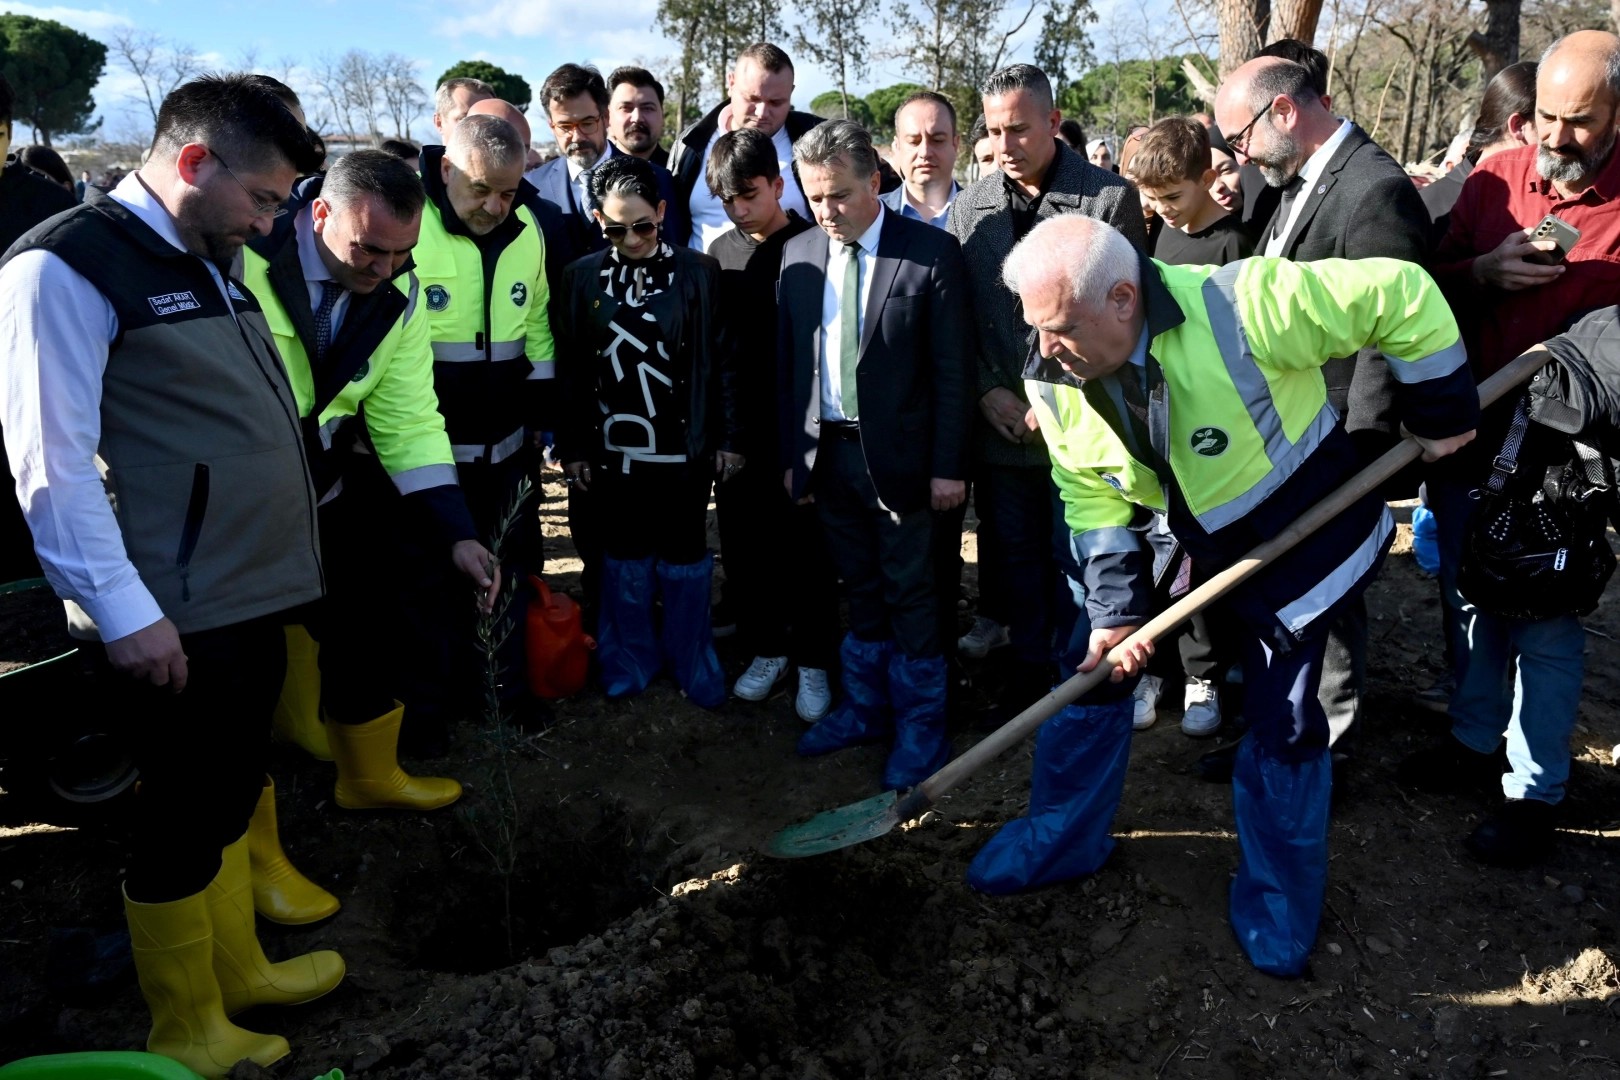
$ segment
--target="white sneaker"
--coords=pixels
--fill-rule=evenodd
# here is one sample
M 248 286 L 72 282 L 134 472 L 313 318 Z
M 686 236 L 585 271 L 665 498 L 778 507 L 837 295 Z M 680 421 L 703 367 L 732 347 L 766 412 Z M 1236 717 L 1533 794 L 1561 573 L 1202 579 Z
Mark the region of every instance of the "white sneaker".
M 1133 730 L 1140 731 L 1152 727 L 1157 720 L 1156 707 L 1162 692 L 1162 678 L 1145 674 L 1139 681 L 1133 695 Z
M 756 657 L 734 686 L 733 691 L 738 698 L 750 701 L 761 701 L 766 699 L 778 683 L 786 677 L 789 665 L 787 656 L 775 657 Z
M 820 669 L 801 667 L 799 671 L 798 688 L 795 704 L 797 715 L 807 723 L 813 724 L 824 718 L 830 710 L 832 701 L 827 671 Z
M 986 617 L 978 616 L 969 632 L 958 639 L 958 648 L 962 655 L 976 660 L 985 658 L 990 651 L 1008 644 L 1010 639 L 1008 628 Z
M 1192 737 L 1205 737 L 1215 734 L 1221 726 L 1222 721 L 1219 702 L 1219 692 L 1212 680 L 1204 680 L 1189 676 L 1186 683 L 1183 714 L 1181 725 L 1183 733 Z

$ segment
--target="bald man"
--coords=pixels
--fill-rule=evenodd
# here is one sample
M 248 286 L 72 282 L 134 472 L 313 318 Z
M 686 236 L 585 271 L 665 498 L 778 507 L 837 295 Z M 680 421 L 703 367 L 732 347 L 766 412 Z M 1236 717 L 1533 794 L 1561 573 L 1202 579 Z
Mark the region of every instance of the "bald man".
M 1025 367 L 1026 388 L 1049 452 L 1087 599 L 1065 661 L 1087 672 L 1146 620 L 1154 574 L 1154 557 L 1133 525 L 1143 508 L 1166 513 L 1175 539 L 1200 571 L 1215 572 L 1281 532 L 1322 495 L 1341 486 L 1360 466 L 1342 423 L 1327 401 L 1321 366 L 1330 358 L 1375 344 L 1400 383 L 1401 418 L 1433 460 L 1472 440 L 1479 408 L 1454 321 L 1432 280 L 1413 264 L 1383 259 L 1297 264 L 1278 259 L 1249 259 L 1220 268 L 1167 266 L 1139 255 L 1112 226 L 1078 215 L 1062 215 L 1036 225 L 1005 262 L 1005 277 L 1038 341 Z M 1374 492 L 1228 595 L 1241 632 L 1246 713 L 1253 726 L 1237 757 L 1233 798 L 1243 857 L 1231 889 L 1231 920 L 1241 945 L 1257 969 L 1285 977 L 1301 974 L 1313 944 L 1325 889 L 1331 772 L 1327 720 L 1317 696 L 1329 621 L 1374 577 L 1395 530 L 1388 508 Z M 1153 650 L 1143 643 L 1132 647 L 1104 685 L 1045 724 L 1037 740 L 1029 816 L 1008 823 L 972 861 L 968 882 L 985 892 L 1003 893 L 1088 874 L 1099 867 L 1112 848 L 1109 825 L 1123 785 L 1132 721 L 1129 685 Z
M 1215 104 L 1216 121 L 1239 162 L 1254 162 L 1270 187 L 1282 189 L 1279 204 L 1256 243 L 1256 253 L 1305 262 L 1331 258 L 1388 257 L 1422 264 L 1427 252 L 1429 220 L 1418 191 L 1400 165 L 1353 122 L 1335 116 L 1317 89 L 1311 69 L 1289 60 L 1266 55 L 1240 66 L 1221 86 Z M 1329 360 L 1322 370 L 1329 398 L 1365 461 L 1377 457 L 1399 437 L 1396 423 L 1397 387 L 1381 357 L 1369 350 Z M 1347 749 L 1346 738 L 1358 721 L 1365 680 L 1367 640 L 1366 612 L 1358 602 L 1345 608 L 1343 621 L 1331 634 L 1323 693 L 1336 750 Z M 1230 775 L 1231 747 L 1208 756 L 1200 770 L 1207 779 L 1223 781 Z M 1404 498 L 1416 495 L 1417 479 L 1413 476 L 1385 496 Z
M 1536 145 L 1496 153 L 1480 161 L 1464 185 L 1435 258 L 1435 276 L 1460 314 L 1476 376 L 1483 379 L 1529 348 L 1566 330 L 1574 319 L 1620 298 L 1620 154 L 1614 153 L 1620 120 L 1620 85 L 1609 74 L 1620 69 L 1620 38 L 1605 31 L 1580 31 L 1558 40 L 1543 54 L 1536 73 Z M 1441 567 L 1457 686 L 1450 700 L 1451 732 L 1402 768 L 1402 783 L 1426 789 L 1502 789 L 1504 803 L 1467 841 L 1472 854 L 1490 863 L 1520 864 L 1544 855 L 1552 835 L 1551 808 L 1563 791 L 1546 777 L 1566 745 L 1580 688 L 1584 635 L 1574 616 L 1523 623 L 1464 608 L 1455 583 L 1473 502 L 1467 495 L 1485 473 L 1477 470 L 1428 485 L 1439 531 Z M 1536 226 L 1550 214 L 1580 232 L 1579 241 L 1561 256 L 1551 241 L 1531 238 Z M 1510 674 L 1515 657 L 1526 686 L 1544 680 L 1527 718 L 1515 707 Z M 1507 416 L 1491 416 L 1485 448 L 1499 447 Z M 1526 748 L 1503 759 L 1503 728 L 1511 746 Z

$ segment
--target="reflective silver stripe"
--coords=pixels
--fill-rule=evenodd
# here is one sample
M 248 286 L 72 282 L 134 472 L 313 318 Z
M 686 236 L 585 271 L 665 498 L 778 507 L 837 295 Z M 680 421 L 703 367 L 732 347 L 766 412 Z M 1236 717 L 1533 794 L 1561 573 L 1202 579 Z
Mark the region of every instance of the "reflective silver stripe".
M 510 457 L 521 449 L 527 436 L 525 430 L 520 428 L 504 439 L 492 446 L 481 444 L 452 444 L 452 452 L 454 460 L 459 463 L 470 463 L 482 460 L 489 464 L 496 464 Z
M 1303 595 L 1277 612 L 1278 619 L 1292 632 L 1297 633 L 1342 598 L 1372 567 L 1381 553 L 1389 544 L 1394 532 L 1394 519 L 1385 505 L 1372 531 L 1348 558 Z
M 516 359 L 524 356 L 527 342 L 524 338 L 509 341 L 491 342 L 489 348 L 491 361 L 499 361 Z
M 556 366 L 553 360 L 532 362 L 532 369 L 526 377 L 527 381 L 534 381 L 549 380 L 555 377 Z
M 1138 535 L 1127 527 L 1103 527 L 1072 535 L 1071 540 L 1072 549 L 1078 561 L 1106 554 L 1135 552 L 1141 549 Z
M 1406 361 L 1388 354 L 1384 354 L 1390 370 L 1397 381 L 1406 384 L 1422 382 L 1447 376 L 1466 365 L 1467 359 L 1465 347 L 1460 339 L 1451 345 L 1439 351 L 1416 360 Z
M 1270 470 L 1245 492 L 1230 501 L 1194 516 L 1206 531 L 1213 532 L 1248 514 L 1287 479 L 1332 431 L 1339 417 L 1326 401 L 1296 442 L 1288 438 L 1266 378 L 1254 359 L 1238 311 L 1235 286 L 1243 264 L 1233 262 L 1212 273 L 1203 286 L 1203 298 L 1215 340 L 1230 380 L 1244 403 L 1252 424 L 1262 439 Z
M 343 485 L 341 476 L 334 483 L 332 487 L 318 501 L 318 506 L 323 506 L 335 499 L 341 493 Z
M 400 494 L 405 495 L 435 487 L 449 485 L 454 486 L 459 482 L 454 464 L 434 464 L 406 470 L 391 477 L 393 483 Z
M 436 362 L 476 362 L 485 360 L 498 361 L 517 359 L 523 356 L 526 343 L 525 338 L 511 341 L 492 342 L 487 352 L 472 342 L 432 342 L 433 355 Z
M 1267 457 L 1275 470 L 1291 448 L 1281 418 L 1275 407 L 1269 385 L 1255 362 L 1238 314 L 1235 283 L 1243 265 L 1240 261 L 1223 267 L 1207 278 L 1202 290 L 1205 306 L 1216 342 L 1228 374 L 1264 444 Z
M 323 450 L 330 450 L 332 446 L 336 432 L 345 422 L 352 418 L 349 414 L 330 419 L 318 429 L 320 442 Z
M 1272 468 L 1249 489 L 1227 502 L 1195 515 L 1201 527 L 1210 532 L 1226 526 L 1248 514 L 1276 489 L 1281 486 L 1333 430 L 1339 420 L 1337 414 L 1330 404 L 1324 403 L 1298 441 L 1291 446 L 1280 462 L 1274 462 Z
M 402 325 L 409 323 L 416 309 L 420 290 L 420 282 L 414 271 L 408 271 L 408 295 L 407 306 L 403 314 Z
M 435 362 L 472 362 L 484 360 L 484 352 L 471 342 L 446 342 L 436 341 L 431 344 Z

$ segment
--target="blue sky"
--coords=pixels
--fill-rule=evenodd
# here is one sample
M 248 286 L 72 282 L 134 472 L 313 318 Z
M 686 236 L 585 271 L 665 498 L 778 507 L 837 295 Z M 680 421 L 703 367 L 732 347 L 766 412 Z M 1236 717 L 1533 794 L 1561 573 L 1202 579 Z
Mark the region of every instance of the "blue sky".
M 658 0 L 615 0 L 606 6 L 578 0 L 464 0 L 460 2 L 316 0 L 247 3 L 242 0 L 132 0 L 91 5 L 0 3 L 0 10 L 54 19 L 103 40 L 123 26 L 149 30 L 193 46 L 213 67 L 236 68 L 245 52 L 252 49 L 272 72 L 283 58 L 307 65 L 322 53 L 340 53 L 354 46 L 373 52 L 397 52 L 417 61 L 425 84 L 459 59 L 483 59 L 519 73 L 537 85 L 551 69 L 566 61 L 589 61 L 607 71 L 619 63 L 672 59 L 678 50 L 651 29 Z M 111 63 L 95 95 L 109 135 L 128 127 L 134 84 Z M 824 73 L 801 61 L 795 102 L 801 107 L 834 83 Z M 897 64 L 876 63 L 860 89 L 892 84 L 905 78 Z M 584 15 L 611 9 L 614 25 L 595 28 L 585 25 Z M 1102 11 L 1127 3 L 1137 12 L 1144 6 L 1134 0 L 1098 0 Z M 419 138 L 433 130 L 424 117 L 412 132 Z M 1032 32 L 1027 33 L 1019 58 L 1026 57 L 1032 45 Z

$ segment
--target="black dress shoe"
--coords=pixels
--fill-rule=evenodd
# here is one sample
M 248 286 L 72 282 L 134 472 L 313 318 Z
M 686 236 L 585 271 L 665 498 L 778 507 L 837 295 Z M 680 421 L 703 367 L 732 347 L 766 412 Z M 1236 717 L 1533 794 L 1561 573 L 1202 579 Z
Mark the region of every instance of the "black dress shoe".
M 1553 843 L 1555 807 L 1551 804 L 1531 799 L 1509 799 L 1501 807 L 1486 818 L 1464 842 L 1466 849 L 1477 859 L 1490 865 L 1505 867 L 1525 867 L 1541 861 L 1547 856 Z
M 1444 795 L 1482 794 L 1499 789 L 1502 775 L 1508 770 L 1504 748 L 1491 753 L 1480 753 L 1466 746 L 1448 733 L 1440 738 L 1436 743 L 1405 758 L 1397 768 L 1397 782 L 1404 789 Z
M 1229 784 L 1233 777 L 1237 752 L 1242 743 L 1240 740 L 1201 755 L 1194 764 L 1194 774 L 1198 779 L 1212 783 Z

